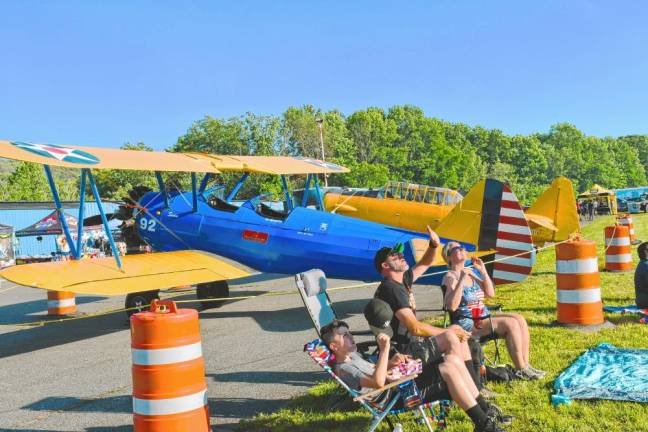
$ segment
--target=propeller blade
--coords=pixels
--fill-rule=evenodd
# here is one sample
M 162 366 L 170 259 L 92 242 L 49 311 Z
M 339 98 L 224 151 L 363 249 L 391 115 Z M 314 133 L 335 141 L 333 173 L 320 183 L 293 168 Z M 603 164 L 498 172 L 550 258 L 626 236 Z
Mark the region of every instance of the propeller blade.
M 99 214 L 92 216 L 88 217 L 83 220 L 84 226 L 91 226 L 98 225 L 102 224 L 101 214 Z M 108 213 L 107 212 L 106 217 L 109 221 L 115 217 L 116 213 Z

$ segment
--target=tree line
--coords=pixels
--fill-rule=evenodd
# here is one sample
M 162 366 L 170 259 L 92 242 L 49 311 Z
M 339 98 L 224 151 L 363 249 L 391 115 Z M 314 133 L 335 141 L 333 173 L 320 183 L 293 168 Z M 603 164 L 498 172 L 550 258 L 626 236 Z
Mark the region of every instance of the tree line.
M 307 105 L 302 107 L 290 107 L 280 116 L 264 116 L 251 113 L 228 119 L 208 117 L 195 121 L 168 151 L 195 152 L 238 155 L 286 155 L 322 158 L 320 135 L 324 142 L 324 159 L 351 168 L 351 173 L 330 176 L 329 185 L 355 187 L 382 187 L 389 179 L 452 188 L 465 192 L 480 179 L 489 177 L 508 182 L 522 202 L 529 204 L 559 175 L 571 178 L 578 193 L 596 184 L 611 188 L 640 186 L 648 184 L 648 135 L 635 135 L 619 137 L 599 137 L 586 135 L 569 122 L 552 125 L 548 132 L 528 135 L 506 135 L 500 130 L 449 122 L 426 116 L 420 108 L 411 105 L 395 106 L 388 109 L 370 108 L 346 116 L 337 110 L 324 111 Z M 20 162 L 12 174 L 0 174 L 0 200 L 49 200 L 49 192 L 41 168 Z M 145 184 L 154 188 L 156 184 L 152 173 L 103 170 L 95 175 L 103 197 L 120 200 L 134 185 Z M 252 193 L 253 189 L 276 192 L 281 188 L 277 177 L 255 176 L 242 193 Z M 58 170 L 54 174 L 63 181 L 62 199 L 78 199 L 77 180 L 66 170 Z M 166 179 L 170 186 L 184 188 L 189 184 L 187 175 L 177 174 Z M 144 143 L 122 145 L 128 149 L 152 150 Z M 229 184 L 235 181 L 236 175 L 225 175 L 219 181 Z M 303 185 L 303 179 L 293 178 L 293 187 Z

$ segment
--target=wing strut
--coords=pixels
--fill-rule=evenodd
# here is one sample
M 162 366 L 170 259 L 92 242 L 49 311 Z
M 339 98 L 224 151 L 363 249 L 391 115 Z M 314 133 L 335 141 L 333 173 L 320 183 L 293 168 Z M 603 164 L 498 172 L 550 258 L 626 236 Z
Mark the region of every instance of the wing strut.
M 249 173 L 245 172 L 232 190 L 228 195 L 226 199 L 227 202 L 231 201 L 236 195 L 249 175 Z
M 281 178 L 286 198 L 286 202 L 290 211 L 292 211 L 294 208 L 287 182 L 286 177 L 285 175 L 281 175 Z
M 60 199 L 49 165 L 43 165 L 45 172 L 54 200 L 59 221 L 63 229 L 68 244 L 71 252 L 73 256 L 78 257 L 77 248 L 75 243 L 72 238 L 62 206 Z
M 163 195 L 165 204 L 165 208 L 169 208 L 168 196 L 161 173 L 160 171 L 156 171 L 155 173 L 158 184 L 160 191 L 161 194 Z
M 212 177 L 212 173 L 206 173 L 201 182 L 199 189 L 199 193 L 202 194 L 203 194 L 206 188 L 209 181 Z
M 318 179 L 317 175 L 314 175 L 314 185 L 319 205 L 319 210 L 324 211 L 325 209 L 323 201 Z
M 122 265 L 121 260 L 117 249 L 111 232 L 109 228 L 108 222 L 102 205 L 100 196 L 94 180 L 94 178 L 90 170 L 86 168 L 82 170 L 85 171 L 87 176 L 90 183 L 91 189 L 99 210 L 106 234 L 108 238 L 111 248 L 114 257 L 118 267 L 121 271 Z
M 86 184 L 86 175 L 85 170 L 82 169 L 81 172 L 80 184 L 79 203 L 79 209 L 77 225 L 77 254 L 74 256 L 77 260 L 81 258 L 82 246 L 82 236 L 84 225 L 84 212 Z
M 198 203 L 197 196 L 197 180 L 196 173 L 192 171 L 191 175 L 192 185 L 192 201 L 193 213 L 197 212 Z
M 308 174 L 304 190 L 304 193 L 301 206 L 305 208 L 307 207 L 308 198 L 310 189 L 310 185 L 312 176 L 312 174 Z

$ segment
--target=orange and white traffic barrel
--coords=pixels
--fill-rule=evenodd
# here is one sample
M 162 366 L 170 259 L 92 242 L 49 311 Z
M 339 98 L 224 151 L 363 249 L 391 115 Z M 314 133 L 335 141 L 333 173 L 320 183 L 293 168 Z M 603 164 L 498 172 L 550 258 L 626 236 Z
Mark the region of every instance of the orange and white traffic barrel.
M 631 243 L 629 235 L 629 227 L 621 225 L 614 225 L 605 228 L 605 270 L 616 272 L 633 271 L 632 262 Z
M 198 316 L 197 310 L 191 309 L 177 309 L 175 302 L 154 300 L 149 311 L 141 312 L 131 316 L 131 331 L 134 432 L 198 431 L 210 431 L 208 401 Z
M 637 238 L 635 233 L 633 221 L 632 217 L 628 214 L 621 214 L 616 217 L 617 223 L 624 226 L 627 226 L 629 230 L 629 235 L 631 244 L 637 244 Z
M 556 248 L 557 311 L 557 322 L 563 324 L 592 325 L 604 323 L 600 287 L 600 280 L 596 244 L 592 241 L 581 239 L 576 239 L 564 243 L 558 244 Z
M 75 294 L 73 292 L 55 291 L 51 291 L 47 290 L 47 314 L 51 316 L 69 315 L 77 313 L 76 312 Z

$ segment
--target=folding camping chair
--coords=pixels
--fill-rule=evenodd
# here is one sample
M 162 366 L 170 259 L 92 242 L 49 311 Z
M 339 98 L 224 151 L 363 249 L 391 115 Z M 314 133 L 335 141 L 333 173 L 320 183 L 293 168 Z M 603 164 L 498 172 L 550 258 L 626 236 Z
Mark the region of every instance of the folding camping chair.
M 490 313 L 488 315 L 480 317 L 479 319 L 489 319 L 491 326 L 491 331 L 489 335 L 482 336 L 478 338 L 475 337 L 471 338 L 483 346 L 491 340 L 495 343 L 495 354 L 492 360 L 484 354 L 485 360 L 489 363 L 491 367 L 496 367 L 500 364 L 499 336 L 494 331 L 492 323 L 492 317 Z M 441 285 L 442 297 L 442 309 L 444 312 L 444 327 L 448 327 L 451 322 L 451 312 L 445 306 L 445 297 L 447 288 L 445 285 Z M 502 304 L 497 304 L 499 305 L 488 306 L 488 310 L 501 311 L 502 309 Z
M 372 419 L 367 432 L 373 432 L 385 418 L 389 426 L 393 429 L 393 425 L 388 415 L 397 416 L 408 411 L 418 412 L 420 420 L 426 425 L 428 431 L 432 432 L 445 429 L 447 411 L 449 407 L 449 402 L 444 400 L 424 403 L 413 404 L 412 408 L 394 409 L 395 404 L 403 398 L 403 406 L 408 406 L 410 401 L 406 396 L 418 393 L 414 380 L 418 375 L 414 374 L 406 376 L 400 379 L 368 393 L 362 394 L 348 386 L 342 379 L 337 376 L 328 363 L 331 355 L 330 351 L 321 339 L 317 339 L 305 345 L 304 350 L 314 362 L 330 375 L 341 387 L 345 389 L 355 402 L 358 402 L 371 413 Z M 395 388 L 394 393 L 389 396 L 389 400 L 382 406 L 375 405 L 368 399 L 390 388 Z
M 334 309 L 327 291 L 327 282 L 326 277 L 323 271 L 318 268 L 294 275 L 298 290 L 311 319 L 318 336 L 321 337 L 321 329 L 337 318 L 337 314 Z M 357 343 L 358 351 L 362 353 L 367 352 L 371 346 L 377 346 L 376 342 L 374 340 Z M 354 332 L 354 334 L 366 334 L 366 332 Z
M 326 291 L 327 287 L 327 282 L 326 277 L 323 271 L 319 269 L 312 269 L 295 275 L 295 280 L 298 290 L 315 328 L 317 335 L 321 337 L 320 329 L 332 322 L 337 316 L 333 308 L 331 300 Z

